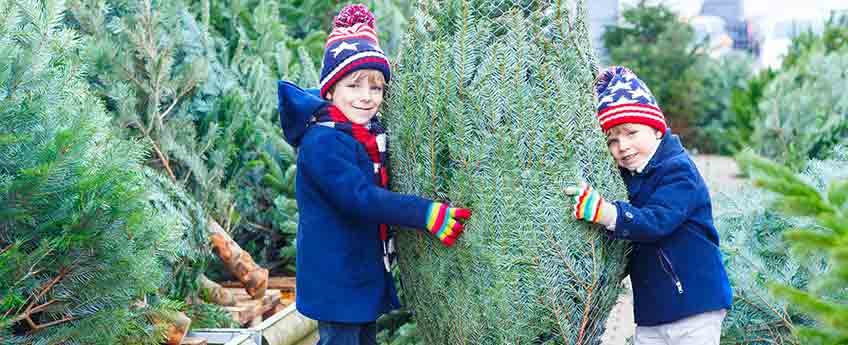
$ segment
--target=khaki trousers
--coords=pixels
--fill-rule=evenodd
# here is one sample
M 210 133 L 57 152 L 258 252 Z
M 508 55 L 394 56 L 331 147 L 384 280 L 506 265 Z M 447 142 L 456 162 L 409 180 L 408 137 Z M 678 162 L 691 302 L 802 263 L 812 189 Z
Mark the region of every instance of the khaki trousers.
M 719 345 L 721 333 L 721 327 L 723 319 L 726 315 L 726 309 L 708 312 L 695 315 L 670 323 L 657 326 L 647 327 L 636 326 L 634 345 Z

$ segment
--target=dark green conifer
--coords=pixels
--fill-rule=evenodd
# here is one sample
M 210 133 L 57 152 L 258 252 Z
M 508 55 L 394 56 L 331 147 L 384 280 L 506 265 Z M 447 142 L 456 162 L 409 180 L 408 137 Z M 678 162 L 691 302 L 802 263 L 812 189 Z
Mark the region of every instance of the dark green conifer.
M 148 184 L 141 170 L 141 162 L 148 154 L 139 143 L 118 138 L 112 130 L 102 103 L 89 88 L 84 77 L 88 71 L 76 54 L 81 45 L 76 32 L 63 27 L 63 1 L 0 1 L 0 144 L 0 313 L 0 344 L 115 344 L 119 343 L 157 344 L 162 336 L 150 320 L 166 318 L 178 305 L 156 298 L 159 289 L 167 280 L 166 262 L 176 256 L 181 240 L 165 216 L 150 206 L 146 195 Z

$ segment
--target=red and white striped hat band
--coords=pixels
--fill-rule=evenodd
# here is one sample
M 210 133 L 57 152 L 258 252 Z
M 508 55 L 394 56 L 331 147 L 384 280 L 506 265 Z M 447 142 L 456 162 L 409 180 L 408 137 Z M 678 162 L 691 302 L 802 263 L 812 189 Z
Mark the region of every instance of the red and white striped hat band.
M 638 123 L 650 126 L 664 133 L 667 126 L 663 113 L 659 108 L 651 105 L 636 103 L 630 104 L 623 104 L 607 107 L 598 113 L 598 119 L 604 132 L 611 128 L 624 123 Z
M 383 53 L 375 51 L 367 51 L 357 53 L 348 57 L 339 64 L 335 65 L 333 69 L 323 73 L 320 82 L 320 93 L 323 97 L 329 90 L 330 86 L 334 84 L 344 76 L 355 70 L 363 68 L 368 68 L 383 71 L 387 82 L 390 74 L 388 70 L 389 66 L 389 62 Z
M 340 40 L 358 39 L 366 39 L 374 43 L 378 42 L 378 38 L 375 30 L 366 23 L 357 23 L 350 27 L 338 27 L 333 30 L 329 36 L 325 45 L 325 48 Z

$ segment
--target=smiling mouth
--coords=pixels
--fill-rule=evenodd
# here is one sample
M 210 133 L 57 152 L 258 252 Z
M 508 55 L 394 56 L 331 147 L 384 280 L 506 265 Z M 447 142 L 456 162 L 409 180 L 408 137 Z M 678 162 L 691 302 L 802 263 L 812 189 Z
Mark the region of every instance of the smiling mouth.
M 622 161 L 628 162 L 635 158 L 637 154 L 638 153 L 634 153 L 627 155 L 623 157 L 622 156 Z
M 365 111 L 369 111 L 374 109 L 373 107 L 371 108 L 362 108 L 354 106 L 351 106 L 355 109 Z

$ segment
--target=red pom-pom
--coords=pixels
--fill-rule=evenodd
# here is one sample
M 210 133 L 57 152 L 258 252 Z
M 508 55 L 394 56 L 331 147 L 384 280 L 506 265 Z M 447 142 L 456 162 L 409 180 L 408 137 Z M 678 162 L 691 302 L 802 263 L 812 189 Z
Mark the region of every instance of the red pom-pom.
M 349 5 L 342 9 L 339 14 L 335 18 L 334 23 L 334 27 L 350 27 L 359 23 L 365 23 L 372 28 L 374 28 L 375 22 L 375 18 L 365 5 L 358 4 L 356 5 Z

